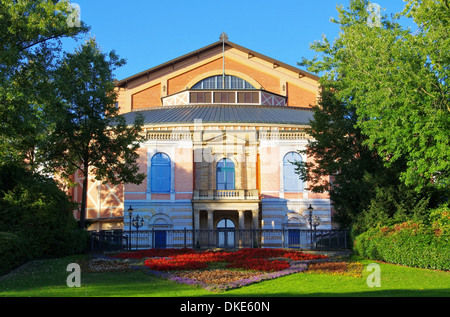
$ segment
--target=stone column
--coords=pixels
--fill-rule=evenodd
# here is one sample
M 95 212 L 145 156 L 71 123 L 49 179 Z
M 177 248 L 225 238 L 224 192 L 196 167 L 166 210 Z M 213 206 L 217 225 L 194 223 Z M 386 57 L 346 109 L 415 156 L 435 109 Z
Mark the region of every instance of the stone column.
M 239 228 L 237 229 L 243 230 L 241 229 L 245 229 L 245 223 L 244 214 L 245 210 L 238 210 L 239 218 Z
M 200 210 L 196 210 L 198 209 L 194 210 L 194 214 L 193 233 L 193 248 L 196 248 L 197 244 L 197 242 L 199 239 L 199 231 L 198 231 L 200 228 Z
M 208 224 L 207 229 L 209 230 L 213 230 L 214 228 L 213 218 L 214 210 L 207 210 L 208 216 L 207 222 Z
M 257 210 L 252 210 L 252 228 L 254 229 L 258 229 L 260 228 L 259 223 L 259 209 L 255 209 Z

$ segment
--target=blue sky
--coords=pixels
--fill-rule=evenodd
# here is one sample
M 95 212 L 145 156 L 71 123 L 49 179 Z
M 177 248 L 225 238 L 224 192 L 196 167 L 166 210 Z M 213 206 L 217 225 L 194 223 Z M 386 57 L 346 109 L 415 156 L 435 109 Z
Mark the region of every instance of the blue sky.
M 230 41 L 291 65 L 296 66 L 302 57 L 313 58 L 314 52 L 308 47 L 311 42 L 321 39 L 323 33 L 330 39 L 334 39 L 338 34 L 338 26 L 330 22 L 330 17 L 337 17 L 336 5 L 347 7 L 349 0 L 286 0 L 282 1 L 266 0 L 212 0 L 208 1 L 192 0 L 187 1 L 173 0 L 128 0 L 72 0 L 71 2 L 80 5 L 81 19 L 91 27 L 90 36 L 94 36 L 104 52 L 115 50 L 119 56 L 126 59 L 127 64 L 115 71 L 116 77 L 120 80 L 217 41 L 222 32 L 227 32 Z M 404 6 L 403 0 L 374 0 L 384 9 L 387 14 L 399 12 Z M 64 49 L 70 51 L 81 42 L 64 41 Z

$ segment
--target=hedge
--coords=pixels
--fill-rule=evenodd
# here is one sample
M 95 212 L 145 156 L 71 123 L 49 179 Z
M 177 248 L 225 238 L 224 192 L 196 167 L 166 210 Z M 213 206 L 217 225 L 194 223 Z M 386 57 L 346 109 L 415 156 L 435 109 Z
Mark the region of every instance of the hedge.
M 8 232 L 0 232 L 0 275 L 4 274 L 8 272 L 18 266 L 24 263 L 28 260 L 27 252 L 25 246 L 25 242 L 18 236 L 12 233 Z
M 357 237 L 354 242 L 354 251 L 364 257 L 377 260 L 414 267 L 431 269 L 450 270 L 450 243 L 449 234 L 442 234 L 420 223 L 409 222 L 405 222 L 397 225 L 380 227 L 370 229 Z

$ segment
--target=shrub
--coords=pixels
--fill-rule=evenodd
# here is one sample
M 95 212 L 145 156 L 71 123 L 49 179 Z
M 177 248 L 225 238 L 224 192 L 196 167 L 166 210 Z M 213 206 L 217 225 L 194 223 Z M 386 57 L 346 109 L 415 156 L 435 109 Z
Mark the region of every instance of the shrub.
M 0 216 L 2 220 L 0 224 L 0 231 L 10 232 L 20 237 L 26 245 L 29 258 L 60 256 L 84 251 L 87 244 L 85 233 L 79 231 L 72 212 L 74 206 L 64 191 L 60 189 L 54 180 L 28 171 L 20 167 L 14 166 L 0 166 Z
M 20 237 L 12 233 L 6 232 L 0 232 L 0 275 L 4 274 L 23 263 L 28 259 L 24 242 Z
M 450 251 L 449 236 L 441 234 L 437 235 L 431 228 L 420 223 L 410 221 L 391 226 L 387 226 L 370 229 L 356 238 L 354 244 L 354 251 L 363 257 L 414 267 L 446 270 L 450 270 Z

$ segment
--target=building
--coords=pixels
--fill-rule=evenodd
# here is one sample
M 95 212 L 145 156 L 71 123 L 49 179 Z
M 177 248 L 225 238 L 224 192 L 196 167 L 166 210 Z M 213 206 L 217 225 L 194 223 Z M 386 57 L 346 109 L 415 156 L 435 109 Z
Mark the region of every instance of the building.
M 139 162 L 141 171 L 148 175 L 141 185 L 128 184 L 112 186 L 93 181 L 89 183 L 87 218 L 94 223 L 90 230 L 128 230 L 130 223 L 127 211 L 131 206 L 134 216 L 138 215 L 145 220 L 140 230 L 157 230 L 160 246 L 165 246 L 166 235 L 169 230 L 199 229 L 205 230 L 228 229 L 289 229 L 295 237 L 295 230 L 309 228 L 307 207 L 312 206 L 316 217 L 321 220 L 318 229 L 332 229 L 329 195 L 309 192 L 307 183 L 303 183 L 295 172 L 292 162 L 311 159 L 297 152 L 306 147 L 309 137 L 304 131 L 312 115 L 311 106 L 317 103 L 319 92 L 319 77 L 231 42 L 222 36 L 220 41 L 117 82 L 119 110 L 131 124 L 137 114 L 144 115 L 145 142 L 141 144 Z M 235 242 L 235 238 L 223 233 L 217 242 L 222 246 Z M 79 188 L 74 188 L 74 197 L 82 197 Z M 81 185 L 83 180 L 75 178 Z

